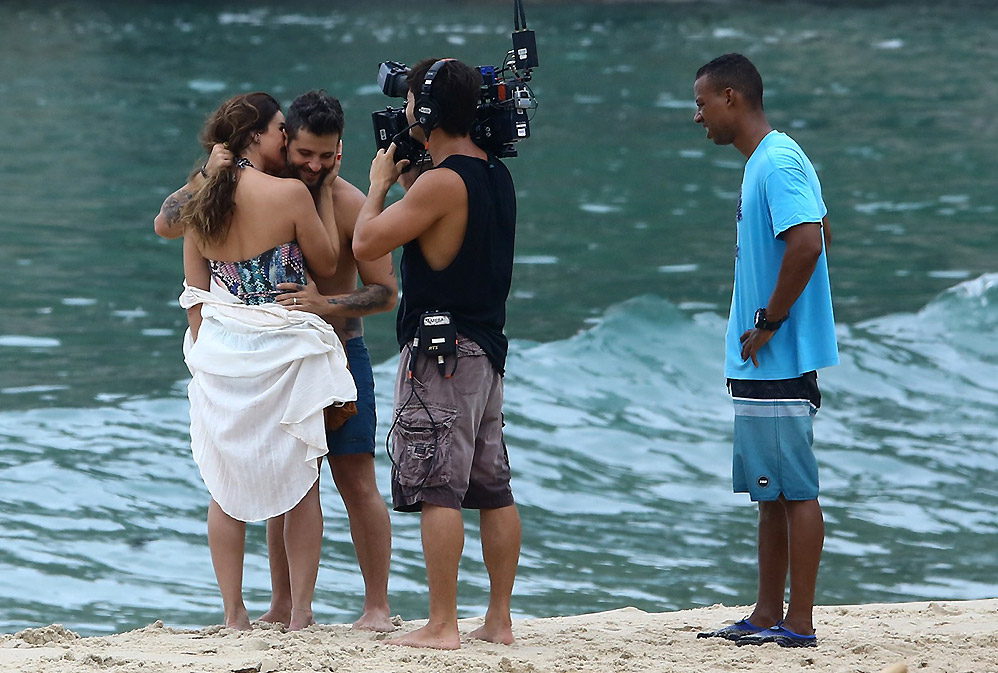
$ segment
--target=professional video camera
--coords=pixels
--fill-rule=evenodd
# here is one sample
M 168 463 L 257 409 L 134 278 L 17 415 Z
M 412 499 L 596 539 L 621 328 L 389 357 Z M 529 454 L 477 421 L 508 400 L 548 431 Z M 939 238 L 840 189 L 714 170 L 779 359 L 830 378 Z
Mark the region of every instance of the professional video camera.
M 486 65 L 477 67 L 482 77 L 482 88 L 471 138 L 479 147 L 501 158 L 518 156 L 515 143 L 530 136 L 528 111 L 537 108 L 536 99 L 529 86 L 532 68 L 538 67 L 535 33 L 528 29 L 521 0 L 514 0 L 514 31 L 512 35 L 513 49 L 507 52 L 501 67 Z M 408 135 L 410 127 L 403 106 L 399 108 L 388 107 L 372 114 L 377 148 L 387 150 L 392 142 L 396 143 L 395 160 L 408 159 L 410 167 L 427 163 L 431 160 L 424 147 Z M 399 62 L 387 61 L 380 64 L 378 76 L 379 87 L 387 96 L 405 98 L 408 92 L 406 80 L 410 68 Z

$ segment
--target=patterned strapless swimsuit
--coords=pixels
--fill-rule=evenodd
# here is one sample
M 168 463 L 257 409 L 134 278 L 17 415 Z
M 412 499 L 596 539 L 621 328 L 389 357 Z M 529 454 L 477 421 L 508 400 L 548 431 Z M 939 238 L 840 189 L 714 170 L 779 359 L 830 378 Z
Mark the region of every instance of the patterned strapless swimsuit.
M 275 288 L 280 283 L 291 283 L 306 284 L 305 264 L 302 252 L 296 241 L 281 244 L 250 259 L 236 262 L 224 262 L 209 260 L 211 274 L 232 294 L 248 305 L 256 305 L 275 302 L 275 296 L 286 291 Z

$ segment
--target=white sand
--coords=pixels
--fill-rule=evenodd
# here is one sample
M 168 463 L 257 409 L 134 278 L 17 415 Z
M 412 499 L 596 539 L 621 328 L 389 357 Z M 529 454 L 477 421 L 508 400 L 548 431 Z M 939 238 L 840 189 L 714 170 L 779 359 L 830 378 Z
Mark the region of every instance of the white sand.
M 815 614 L 820 646 L 806 649 L 783 649 L 776 645 L 740 646 L 718 639 L 697 639 L 695 633 L 735 621 L 747 614 L 747 608 L 718 606 L 670 613 L 648 613 L 631 608 L 581 616 L 520 620 L 514 623 L 515 644 L 508 647 L 464 639 L 461 650 L 447 652 L 402 648 L 381 643 L 385 635 L 353 631 L 346 625 L 318 625 L 294 634 L 265 624 L 245 633 L 213 627 L 196 631 L 173 629 L 159 623 L 131 632 L 104 637 L 82 638 L 58 625 L 0 636 L 0 671 L 34 673 L 106 672 L 165 673 L 377 672 L 476 673 L 622 673 L 643 671 L 661 673 L 759 672 L 910 673 L 998 673 L 998 599 L 969 601 L 818 607 Z M 472 630 L 481 620 L 462 620 L 462 634 Z M 414 629 L 420 622 L 405 622 L 400 631 Z

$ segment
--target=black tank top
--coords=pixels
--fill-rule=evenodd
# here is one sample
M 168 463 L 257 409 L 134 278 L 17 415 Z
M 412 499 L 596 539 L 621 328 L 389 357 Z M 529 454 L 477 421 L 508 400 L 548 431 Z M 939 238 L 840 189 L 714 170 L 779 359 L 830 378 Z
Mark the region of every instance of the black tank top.
M 435 271 L 427 264 L 417 239 L 404 245 L 401 263 L 401 281 L 403 292 L 397 315 L 397 336 L 401 348 L 415 337 L 420 315 L 427 311 L 450 311 L 459 333 L 475 341 L 486 353 L 497 372 L 503 373 L 509 344 L 503 332 L 505 321 L 505 305 L 510 289 L 512 274 L 516 211 L 515 192 L 510 172 L 499 160 L 489 155 L 487 160 L 465 155 L 451 155 L 435 168 L 447 168 L 458 174 L 464 182 L 468 196 L 467 226 L 464 240 L 455 259 L 443 270 Z

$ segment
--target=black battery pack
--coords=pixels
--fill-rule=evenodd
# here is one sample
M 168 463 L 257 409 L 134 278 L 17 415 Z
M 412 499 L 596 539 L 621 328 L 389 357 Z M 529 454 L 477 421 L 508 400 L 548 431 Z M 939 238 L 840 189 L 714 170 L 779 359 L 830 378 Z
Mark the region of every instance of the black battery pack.
M 517 69 L 525 70 L 537 67 L 539 66 L 535 34 L 533 30 L 528 30 L 525 28 L 512 33 L 513 51 Z
M 420 317 L 414 346 L 421 354 L 438 357 L 438 363 L 442 362 L 442 358 L 455 353 L 457 348 L 457 334 L 456 327 L 449 312 L 436 311 L 424 312 Z

